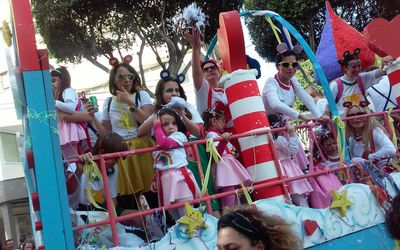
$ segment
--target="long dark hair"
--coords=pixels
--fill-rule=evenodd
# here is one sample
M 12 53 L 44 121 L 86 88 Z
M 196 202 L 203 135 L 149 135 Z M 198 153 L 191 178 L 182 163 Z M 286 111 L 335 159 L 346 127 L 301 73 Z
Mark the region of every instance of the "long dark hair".
M 391 236 L 395 239 L 399 240 L 400 238 L 400 195 L 397 195 L 393 200 L 390 208 L 386 215 L 385 223 L 388 231 Z
M 212 119 L 214 118 L 219 119 L 224 116 L 224 115 L 223 111 L 216 109 L 208 109 L 204 111 L 202 115 L 202 118 L 204 122 L 204 128 L 206 131 L 210 129 L 212 126 Z
M 92 149 L 92 153 L 95 155 L 109 153 L 125 151 L 129 150 L 128 149 L 127 143 L 125 141 L 121 136 L 114 132 L 112 132 L 107 135 L 101 135 L 98 137 L 94 146 Z
M 163 92 L 165 88 L 165 84 L 169 81 L 173 81 L 174 80 L 169 80 L 167 81 L 160 79 L 158 83 L 157 84 L 155 92 L 155 109 L 156 111 L 161 109 L 166 104 L 164 101 L 162 97 L 163 96 Z M 186 102 L 187 98 L 185 92 L 183 88 L 180 84 L 177 83 L 179 89 L 180 97 L 183 98 Z
M 167 114 L 172 116 L 175 118 L 177 125 L 179 133 L 180 132 L 181 132 L 186 135 L 187 131 L 187 129 L 183 121 L 181 116 L 178 113 L 171 109 L 167 108 L 161 108 L 157 114 L 160 118 L 160 120 L 162 116 Z
M 116 91 L 117 89 L 115 77 L 116 77 L 117 69 L 121 67 L 123 67 L 127 69 L 130 73 L 134 74 L 133 85 L 131 89 L 126 91 L 128 91 L 132 94 L 136 92 L 137 90 L 136 86 L 138 86 L 142 89 L 141 80 L 137 72 L 131 65 L 124 63 L 120 63 L 117 67 L 113 67 L 110 72 L 109 81 L 109 89 L 110 93 L 114 96 L 116 96 Z
M 63 91 L 67 88 L 71 87 L 71 77 L 66 67 L 62 66 L 60 66 L 60 67 L 56 69 L 51 71 L 51 77 L 59 77 L 61 82 L 61 89 L 57 90 L 57 93 L 56 100 L 63 101 L 64 101 L 62 95 Z

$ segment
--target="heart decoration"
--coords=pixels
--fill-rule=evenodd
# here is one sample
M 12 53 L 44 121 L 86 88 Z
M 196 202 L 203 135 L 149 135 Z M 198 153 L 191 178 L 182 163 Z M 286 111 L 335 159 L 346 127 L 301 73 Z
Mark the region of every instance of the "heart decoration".
M 367 43 L 369 48 L 381 57 L 385 56 L 390 55 L 396 58 L 400 57 L 400 48 L 399 44 L 400 40 L 400 15 L 395 16 L 390 22 L 383 18 L 377 18 L 371 21 L 365 28 L 363 32 L 364 38 Z
M 318 227 L 318 223 L 316 221 L 312 220 L 305 220 L 304 223 L 305 231 L 307 236 L 309 236 L 313 234 L 316 230 Z

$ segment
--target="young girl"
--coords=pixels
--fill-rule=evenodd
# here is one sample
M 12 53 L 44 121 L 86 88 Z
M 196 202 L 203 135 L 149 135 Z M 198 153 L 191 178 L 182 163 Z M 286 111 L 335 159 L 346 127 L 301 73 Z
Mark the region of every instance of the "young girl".
M 352 157 L 352 162 L 356 162 L 362 160 L 386 158 L 394 156 L 396 152 L 396 150 L 392 142 L 387 135 L 382 125 L 373 117 L 367 117 L 361 118 L 357 117 L 346 121 L 346 135 L 349 145 L 350 156 Z M 345 115 L 347 117 L 351 117 L 370 113 L 367 108 L 357 105 L 352 105 L 346 110 Z
M 152 182 L 152 191 L 158 190 L 159 200 L 165 205 L 187 201 L 191 200 L 199 196 L 200 191 L 193 175 L 191 171 L 187 169 L 187 163 L 185 149 L 182 147 L 184 142 L 187 142 L 186 129 L 181 117 L 174 111 L 170 109 L 164 108 L 158 112 L 158 118 L 154 122 L 154 129 L 157 145 L 161 150 L 154 153 L 155 168 L 157 169 L 156 180 Z M 171 215 L 175 220 L 177 220 L 184 215 L 184 209 L 182 208 L 169 210 Z
M 68 71 L 65 67 L 61 67 L 51 71 L 52 83 L 55 101 L 55 108 L 63 112 L 71 114 L 77 111 L 83 110 L 82 104 L 78 98 L 78 96 L 75 91 L 71 87 L 71 79 L 70 75 Z M 60 142 L 62 153 L 64 160 L 72 159 L 78 155 L 78 144 L 81 140 L 86 138 L 86 134 L 84 129 L 79 123 L 73 122 L 68 122 L 62 119 L 58 119 L 58 130 Z
M 270 124 L 271 128 L 277 128 L 287 126 L 287 132 L 282 132 L 274 135 L 275 139 L 275 144 L 282 167 L 286 176 L 290 178 L 290 177 L 294 177 L 304 175 L 299 166 L 294 162 L 293 158 L 297 151 L 299 146 L 300 142 L 295 132 L 294 126 L 288 122 L 284 121 L 283 115 L 269 115 L 268 117 Z M 311 186 L 307 179 L 302 179 L 298 180 L 289 182 L 289 186 L 292 200 L 294 204 L 299 206 L 308 207 L 308 203 L 307 198 L 308 194 L 313 191 Z
M 77 163 L 77 169 L 75 172 L 75 176 L 72 176 L 67 180 L 67 188 L 70 194 L 69 197 L 71 208 L 77 208 L 81 210 L 87 210 L 87 207 L 91 205 L 86 194 L 86 190 L 89 185 L 90 191 L 95 201 L 100 205 L 104 204 L 105 208 L 105 194 L 103 184 L 99 181 L 91 181 L 87 187 L 88 177 L 83 172 L 83 167 L 82 163 Z M 122 137 L 115 133 L 110 133 L 107 135 L 100 135 L 90 153 L 79 155 L 79 159 L 83 162 L 88 162 L 93 160 L 93 155 L 97 155 L 116 152 L 127 151 L 128 149 L 127 144 Z M 116 207 L 117 187 L 118 165 L 116 164 L 118 159 L 110 159 L 106 161 L 107 173 L 110 194 Z M 79 182 L 76 176 L 80 177 Z M 99 168 L 101 166 L 97 164 Z
M 204 126 L 206 130 L 206 138 L 215 138 L 222 137 L 226 140 L 213 142 L 222 158 L 219 163 L 212 166 L 215 186 L 222 192 L 233 190 L 242 183 L 247 186 L 251 185 L 252 180 L 249 174 L 238 160 L 236 160 L 232 153 L 233 147 L 228 141 L 232 135 L 228 132 L 224 132 L 225 122 L 225 116 L 222 110 L 207 109 L 203 114 Z M 221 204 L 223 208 L 237 204 L 236 197 L 235 195 L 232 195 L 221 198 Z
M 324 126 L 320 126 L 315 131 L 314 156 L 315 162 L 314 169 L 310 169 L 310 172 L 314 171 L 316 172 L 323 171 L 331 167 L 335 167 L 339 166 L 339 160 L 337 144 L 333 134 L 328 128 Z M 337 176 L 333 173 L 326 174 L 313 177 L 308 179 L 314 191 L 311 193 L 309 198 L 311 206 L 314 208 L 325 208 L 330 205 L 331 197 L 331 191 L 339 189 L 342 185 Z

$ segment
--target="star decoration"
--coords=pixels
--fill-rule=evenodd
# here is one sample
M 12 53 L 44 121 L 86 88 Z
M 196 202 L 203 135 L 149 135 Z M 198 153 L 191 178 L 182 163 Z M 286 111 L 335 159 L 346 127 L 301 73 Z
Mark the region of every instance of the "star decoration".
M 345 217 L 347 212 L 347 207 L 352 205 L 352 202 L 347 199 L 347 189 L 345 189 L 342 194 L 340 194 L 336 191 L 332 191 L 333 201 L 330 207 L 331 208 L 338 208 L 340 213 L 341 217 Z
M 201 212 L 193 209 L 193 208 L 189 203 L 185 203 L 185 213 L 186 215 L 178 220 L 178 223 L 183 224 L 187 226 L 188 235 L 191 239 L 196 229 L 201 228 L 206 228 L 207 226 L 204 221 Z

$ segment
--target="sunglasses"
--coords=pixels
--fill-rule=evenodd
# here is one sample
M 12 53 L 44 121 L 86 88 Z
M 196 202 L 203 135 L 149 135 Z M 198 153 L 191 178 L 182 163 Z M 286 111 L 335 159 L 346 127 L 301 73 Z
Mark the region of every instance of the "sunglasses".
M 364 108 L 368 106 L 369 104 L 369 102 L 367 101 L 360 101 L 359 104 L 359 106 Z M 343 103 L 343 107 L 349 108 L 353 106 L 353 103 L 349 101 L 347 101 Z
M 347 117 L 351 117 L 355 116 L 364 115 L 367 113 L 365 112 L 356 112 L 358 113 L 348 114 L 347 113 Z
M 118 80 L 126 80 L 124 79 L 130 80 L 134 80 L 136 78 L 135 75 L 136 74 L 130 73 L 122 73 L 118 75 Z
M 206 67 L 201 70 L 204 72 L 208 72 L 209 70 L 213 71 L 218 69 L 217 66 L 213 65 L 213 66 Z
M 281 62 L 277 64 L 280 65 L 284 68 L 288 68 L 289 66 L 293 68 L 297 68 L 299 67 L 299 63 L 297 62 L 289 62 L 283 61 L 285 62 Z

